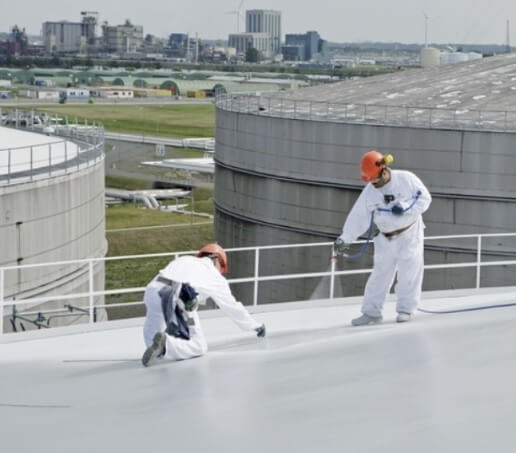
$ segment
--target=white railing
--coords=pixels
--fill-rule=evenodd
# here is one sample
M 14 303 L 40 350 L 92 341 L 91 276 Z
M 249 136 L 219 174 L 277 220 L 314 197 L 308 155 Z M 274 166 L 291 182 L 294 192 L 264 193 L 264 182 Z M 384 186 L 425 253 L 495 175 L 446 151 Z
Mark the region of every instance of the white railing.
M 0 125 L 22 130 L 28 130 L 54 136 L 52 140 L 43 140 L 39 143 L 34 143 L 24 146 L 0 148 L 0 184 L 8 184 L 15 180 L 32 180 L 37 178 L 46 177 L 81 169 L 85 166 L 92 165 L 103 158 L 104 146 L 104 129 L 100 123 L 80 124 L 70 121 L 68 117 L 62 118 L 54 117 L 43 112 L 0 109 Z
M 516 131 L 516 112 L 504 110 L 458 109 L 416 106 L 333 102 L 310 100 L 305 100 L 266 94 L 260 96 L 247 95 L 218 94 L 215 105 L 222 110 L 251 114 L 261 116 L 320 121 L 398 126 L 423 127 L 427 128 L 472 129 L 504 131 L 512 132 Z
M 146 287 L 138 287 L 109 290 L 94 290 L 95 264 L 119 260 L 150 259 L 168 257 L 177 258 L 178 256 L 195 254 L 195 251 L 178 252 L 108 257 L 46 263 L 0 267 L 0 334 L 4 333 L 4 318 L 7 314 L 6 310 L 10 307 L 22 305 L 36 306 L 51 301 L 68 301 L 76 299 L 88 299 L 88 304 L 84 306 L 78 306 L 74 309 L 87 313 L 91 324 L 95 323 L 95 310 L 103 308 L 125 307 L 132 305 L 142 305 L 144 301 L 108 304 L 95 304 L 95 298 L 119 294 L 142 293 Z M 84 267 L 88 280 L 88 291 L 81 293 L 54 295 L 21 299 L 7 296 L 6 273 L 25 269 L 48 266 L 64 266 L 78 265 Z M 329 285 L 328 298 L 333 299 L 335 288 L 335 277 L 341 276 L 371 273 L 371 268 L 364 269 L 336 270 L 336 261 L 332 259 L 329 269 L 325 271 L 275 275 L 260 275 L 260 261 L 263 251 L 322 247 L 326 248 L 330 258 L 332 250 L 332 241 L 322 243 L 314 243 L 245 247 L 226 249 L 229 253 L 247 252 L 252 251 L 254 255 L 254 268 L 251 276 L 242 278 L 234 278 L 229 280 L 230 284 L 253 283 L 253 305 L 258 305 L 260 282 L 323 277 L 330 277 Z M 457 240 L 470 239 L 475 239 L 475 247 L 463 247 L 456 253 L 464 253 L 475 254 L 475 261 L 441 264 L 425 264 L 425 270 L 461 268 L 475 268 L 476 275 L 475 284 L 476 289 L 480 288 L 481 269 L 484 267 L 516 265 L 516 259 L 493 260 L 485 261 L 482 254 L 483 241 L 488 238 L 516 237 L 516 233 L 494 233 L 492 234 L 482 234 L 435 236 L 425 238 L 425 243 L 440 241 L 447 241 L 443 248 L 450 247 L 451 240 L 455 246 Z M 501 254 L 507 250 L 503 249 L 489 250 L 491 255 Z M 357 245 L 366 241 L 357 241 Z M 516 251 L 508 255 L 516 255 Z

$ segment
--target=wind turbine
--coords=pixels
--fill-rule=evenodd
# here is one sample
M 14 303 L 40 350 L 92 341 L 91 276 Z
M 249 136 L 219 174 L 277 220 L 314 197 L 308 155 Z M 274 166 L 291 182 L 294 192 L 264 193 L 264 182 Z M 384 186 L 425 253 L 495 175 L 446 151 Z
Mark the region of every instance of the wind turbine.
M 425 48 L 428 47 L 428 24 L 430 18 L 431 20 L 431 17 L 427 15 L 427 14 L 424 10 L 423 13 L 425 20 Z
M 237 9 L 236 10 L 228 11 L 227 10 L 226 14 L 232 14 L 236 15 L 237 21 L 237 33 L 239 33 L 240 20 L 241 14 L 241 10 L 243 6 L 244 0 L 241 0 L 239 5 Z

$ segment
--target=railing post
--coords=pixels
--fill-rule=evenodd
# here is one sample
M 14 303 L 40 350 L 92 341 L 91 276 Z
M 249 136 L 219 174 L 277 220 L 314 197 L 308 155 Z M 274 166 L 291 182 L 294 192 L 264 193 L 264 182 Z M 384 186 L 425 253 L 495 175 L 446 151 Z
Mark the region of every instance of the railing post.
M 65 159 L 65 163 L 64 161 L 65 167 L 65 173 L 67 173 L 68 166 L 67 161 L 68 160 L 67 157 L 67 142 L 66 139 L 64 143 Z
M 94 313 L 94 298 L 93 294 L 94 290 L 94 283 L 93 264 L 93 260 L 91 259 L 88 264 L 89 264 L 89 323 L 93 325 L 94 319 L 93 320 Z
M 49 144 L 49 176 L 53 175 L 52 174 L 52 170 L 51 165 L 52 165 L 51 156 L 51 146 L 53 145 Z
M 7 174 L 7 182 L 10 183 L 11 164 L 11 149 L 8 149 L 8 157 Z
M 259 253 L 260 249 L 257 247 L 255 250 L 255 263 L 254 278 L 253 299 L 253 305 L 256 306 L 258 302 L 258 289 L 259 267 Z
M 336 259 L 331 258 L 331 266 L 330 285 L 330 291 L 329 298 L 332 299 L 334 298 L 335 278 L 335 275 Z
M 477 267 L 476 276 L 476 289 L 480 289 L 480 280 L 481 260 L 482 236 L 480 235 L 479 235 L 477 241 L 477 264 L 476 269 Z
M 34 147 L 30 146 L 30 178 L 31 182 L 33 178 L 33 148 Z
M 3 321 L 4 323 L 4 280 L 5 270 L 2 268 L 0 268 L 0 334 L 1 336 L 4 332 Z

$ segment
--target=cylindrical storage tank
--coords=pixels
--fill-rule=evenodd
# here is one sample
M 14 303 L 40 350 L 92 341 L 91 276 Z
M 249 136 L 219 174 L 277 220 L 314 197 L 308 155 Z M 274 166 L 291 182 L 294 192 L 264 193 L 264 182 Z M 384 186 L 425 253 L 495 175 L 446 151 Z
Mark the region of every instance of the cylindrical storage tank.
M 49 327 L 89 320 L 78 310 L 71 316 L 61 316 L 65 306 L 82 307 L 88 304 L 88 299 L 62 300 L 29 305 L 19 304 L 12 306 L 10 302 L 22 299 L 89 292 L 89 280 L 92 276 L 95 290 L 104 290 L 104 266 L 102 262 L 96 263 L 91 270 L 87 262 L 67 264 L 67 261 L 103 257 L 107 249 L 105 234 L 104 175 L 103 132 L 98 128 L 89 128 L 88 134 L 81 137 L 75 129 L 73 140 L 55 136 L 48 136 L 20 130 L 0 127 L 3 140 L 0 158 L 0 240 L 3 245 L 0 260 L 0 267 L 4 269 L 2 295 L 9 304 L 4 310 L 4 328 L 8 331 L 14 319 L 16 327 L 21 328 L 14 314 L 41 312 L 46 321 L 50 319 Z M 96 313 L 97 321 L 105 317 L 105 310 L 99 309 Z M 31 267 L 36 264 L 58 262 L 62 264 Z M 35 326 L 25 321 L 22 328 L 28 329 Z M 96 296 L 96 304 L 103 304 L 103 298 Z
M 489 84 L 498 79 L 511 79 L 516 61 L 512 57 L 503 68 L 499 58 L 492 63 L 484 59 L 465 65 L 441 67 L 436 71 L 407 71 L 388 76 L 346 82 L 264 97 L 222 97 L 217 100 L 215 199 L 215 238 L 224 247 L 237 247 L 333 241 L 340 232 L 347 214 L 364 186 L 359 177 L 359 161 L 364 152 L 374 149 L 395 155 L 394 168 L 411 170 L 420 177 L 432 193 L 433 203 L 424 217 L 427 236 L 512 232 L 516 223 L 516 191 L 513 181 L 516 174 L 516 155 L 513 151 L 516 140 L 516 113 L 500 115 L 494 107 L 458 121 L 455 111 L 441 106 L 444 98 L 459 101 L 465 110 L 475 108 L 475 95 L 483 90 L 479 80 Z M 328 270 L 330 246 L 290 250 L 279 254 L 267 253 L 260 257 L 260 275 L 293 274 L 300 272 L 322 272 Z M 259 303 L 308 299 L 319 293 L 321 283 L 327 298 L 327 282 L 313 279 L 290 283 L 262 283 L 259 288 Z M 471 239 L 442 241 L 438 246 L 429 245 L 425 255 L 427 264 L 475 260 L 476 241 Z M 425 274 L 425 289 L 443 289 L 475 286 L 474 272 L 472 268 L 442 272 L 432 271 Z M 497 241 L 484 239 L 482 255 L 496 259 L 516 253 L 516 246 L 503 239 Z M 231 277 L 250 277 L 255 272 L 253 256 L 234 255 L 231 259 Z M 510 269 L 487 268 L 481 272 L 481 286 L 512 283 Z M 361 295 L 366 276 L 361 276 L 343 279 L 335 289 L 335 295 Z M 364 269 L 372 263 L 371 249 L 359 261 L 339 261 L 338 269 Z M 237 292 L 245 302 L 252 298 L 252 288 L 239 285 Z M 508 88 L 501 96 L 510 104 L 516 95 Z M 419 107 L 394 106 L 392 99 Z M 492 65 L 494 77 L 485 77 Z M 478 122 L 479 117 L 490 119 L 484 123 Z M 510 82 L 499 85 L 510 87 Z
M 441 53 L 439 49 L 428 47 L 426 47 L 421 50 L 421 65 L 423 68 L 439 66 L 441 62 L 440 57 L 440 53 Z

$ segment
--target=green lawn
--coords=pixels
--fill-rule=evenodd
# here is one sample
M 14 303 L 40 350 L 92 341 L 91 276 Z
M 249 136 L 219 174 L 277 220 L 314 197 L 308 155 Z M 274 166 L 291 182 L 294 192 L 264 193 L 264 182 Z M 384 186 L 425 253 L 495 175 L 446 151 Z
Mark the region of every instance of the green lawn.
M 75 119 L 76 117 L 82 121 L 86 119 L 90 122 L 101 122 L 107 131 L 126 133 L 183 138 L 192 137 L 213 137 L 215 133 L 215 107 L 211 104 L 198 104 L 194 105 L 83 105 L 79 106 L 69 105 L 45 106 L 42 110 Z

